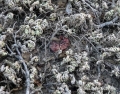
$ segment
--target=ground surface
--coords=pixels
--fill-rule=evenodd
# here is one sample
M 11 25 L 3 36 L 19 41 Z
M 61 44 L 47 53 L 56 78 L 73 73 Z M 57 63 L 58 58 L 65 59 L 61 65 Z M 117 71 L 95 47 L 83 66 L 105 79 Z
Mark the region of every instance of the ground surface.
M 120 0 L 0 0 L 0 94 L 119 94 L 120 92 Z

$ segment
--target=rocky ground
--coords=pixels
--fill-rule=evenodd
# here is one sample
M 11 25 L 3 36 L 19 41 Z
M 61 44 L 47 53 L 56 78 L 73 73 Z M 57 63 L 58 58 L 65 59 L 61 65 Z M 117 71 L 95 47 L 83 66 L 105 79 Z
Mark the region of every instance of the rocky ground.
M 0 94 L 119 94 L 120 92 L 120 0 L 0 0 Z

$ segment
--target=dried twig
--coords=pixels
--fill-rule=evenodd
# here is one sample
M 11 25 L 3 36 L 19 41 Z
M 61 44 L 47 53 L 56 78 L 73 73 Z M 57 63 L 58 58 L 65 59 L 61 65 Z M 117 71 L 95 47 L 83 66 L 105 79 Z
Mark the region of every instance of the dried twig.
M 26 90 L 26 94 L 30 94 L 30 84 L 29 71 L 25 62 L 18 48 L 17 41 L 16 42 L 16 37 L 17 36 L 13 35 L 14 41 L 17 46 L 15 48 L 18 54 L 18 56 L 19 62 L 20 60 L 23 65 L 25 70 L 26 75 L 25 73 L 26 81 L 27 86 L 26 84 L 27 87 Z
M 105 26 L 114 25 L 114 23 L 117 19 L 118 21 L 118 17 L 117 15 L 114 19 L 108 22 L 103 23 L 99 25 L 93 25 L 97 28 L 103 28 Z
M 53 33 L 48 44 L 45 46 L 48 47 L 50 43 L 57 33 L 58 33 L 59 29 L 57 27 L 57 25 L 54 33 Z
M 25 70 L 26 83 L 27 85 L 25 86 L 27 86 L 26 90 L 26 94 L 30 94 L 30 84 L 29 71 L 25 62 L 18 48 L 20 46 L 17 45 L 16 36 L 16 34 L 21 30 L 18 30 L 17 33 L 13 34 L 14 43 L 15 45 L 14 46 L 16 51 L 18 55 L 17 55 L 11 50 L 7 44 L 6 45 L 7 48 L 10 52 L 11 53 L 10 56 L 15 56 L 18 60 L 19 58 L 19 62 L 20 60 L 23 65 Z M 13 29 L 14 27 L 16 23 L 16 21 L 13 26 Z
M 84 1 L 86 0 L 82 0 L 82 2 L 92 9 L 93 13 L 94 12 L 98 11 L 90 6 L 92 5 L 90 5 L 86 2 Z
M 94 44 L 89 41 L 91 40 L 89 40 L 84 36 L 83 38 L 90 43 L 97 53 L 99 53 L 98 49 L 93 45 Z
M 81 1 L 88 6 L 93 12 L 98 21 L 99 24 L 100 22 L 98 14 L 98 10 L 97 10 L 94 8 L 88 3 L 84 0 Z M 89 0 L 89 2 L 90 2 L 90 1 Z
M 17 46 L 16 46 L 15 47 L 16 50 L 18 54 L 18 56 L 16 55 L 15 54 L 9 47 L 6 43 L 7 50 L 8 49 L 9 50 L 11 54 L 9 55 L 11 56 L 15 56 L 18 60 L 19 58 L 19 62 L 20 60 L 23 65 L 25 70 L 26 84 L 27 84 L 26 87 L 27 85 L 26 94 L 30 94 L 30 84 L 29 71 L 25 62 L 21 55 L 21 54 Z M 16 40 L 16 38 L 13 34 L 14 41 L 16 45 L 17 45 Z

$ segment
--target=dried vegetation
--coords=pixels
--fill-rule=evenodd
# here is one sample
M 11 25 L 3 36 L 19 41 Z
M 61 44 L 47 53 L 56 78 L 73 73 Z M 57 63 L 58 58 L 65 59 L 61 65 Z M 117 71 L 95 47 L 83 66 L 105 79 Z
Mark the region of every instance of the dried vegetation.
M 120 0 L 0 0 L 0 94 L 119 94 L 120 92 Z

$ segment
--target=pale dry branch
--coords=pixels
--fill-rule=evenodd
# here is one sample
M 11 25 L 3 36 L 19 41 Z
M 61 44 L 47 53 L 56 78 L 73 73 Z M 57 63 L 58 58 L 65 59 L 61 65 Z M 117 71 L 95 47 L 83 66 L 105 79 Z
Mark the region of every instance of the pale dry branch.
M 93 25 L 97 28 L 102 28 L 106 26 L 115 25 L 114 22 L 118 20 L 119 17 L 117 16 L 112 20 L 98 25 Z

